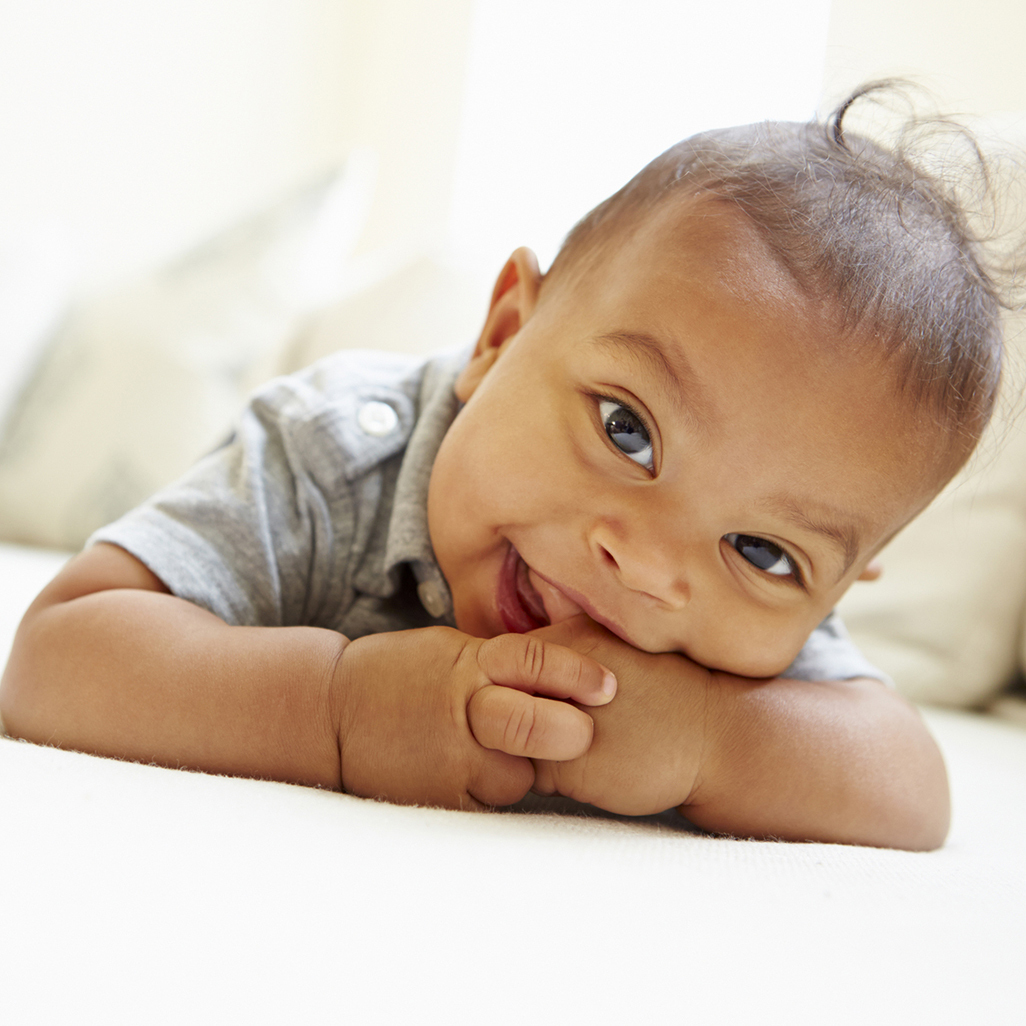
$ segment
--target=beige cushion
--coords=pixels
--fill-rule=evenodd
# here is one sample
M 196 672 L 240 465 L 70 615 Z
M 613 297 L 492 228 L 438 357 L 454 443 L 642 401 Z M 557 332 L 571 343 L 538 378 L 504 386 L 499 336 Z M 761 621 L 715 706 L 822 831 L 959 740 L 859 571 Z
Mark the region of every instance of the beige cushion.
M 314 317 L 297 336 L 282 358 L 283 371 L 295 371 L 340 348 L 371 348 L 425 354 L 474 342 L 484 323 L 490 292 L 501 268 L 473 269 L 439 252 L 421 251 L 411 254 L 373 253 L 354 267 L 354 284 L 349 294 Z
M 44 353 L 49 339 L 69 298 L 72 281 L 72 249 L 62 231 L 54 225 L 36 224 L 19 231 L 10 231 L 0 238 L 0 384 L 0 426 L 6 421 L 9 411 Z
M 93 530 L 116 517 L 177 476 L 225 435 L 250 389 L 278 371 L 282 349 L 312 312 L 345 291 L 347 263 L 366 209 L 369 185 L 362 168 L 335 173 L 228 231 L 178 261 L 116 291 L 77 305 L 51 340 L 47 356 L 16 403 L 0 447 L 0 538 L 59 548 L 76 549 Z
M 878 582 L 856 584 L 839 605 L 849 629 L 868 657 L 893 676 L 902 692 L 916 701 L 963 707 L 985 704 L 1003 688 L 1021 665 L 1020 638 L 1026 599 L 1026 421 L 1020 416 L 1024 353 L 1023 318 L 1009 319 L 1009 354 L 1002 403 L 977 455 L 928 509 L 890 544 L 883 554 L 884 574 Z

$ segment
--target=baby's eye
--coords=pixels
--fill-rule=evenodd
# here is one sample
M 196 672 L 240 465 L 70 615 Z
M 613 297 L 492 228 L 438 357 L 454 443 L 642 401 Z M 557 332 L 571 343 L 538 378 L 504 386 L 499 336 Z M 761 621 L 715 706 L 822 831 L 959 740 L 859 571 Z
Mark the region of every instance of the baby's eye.
M 653 447 L 647 428 L 638 416 L 629 407 L 609 399 L 599 401 L 599 411 L 607 434 L 617 448 L 631 459 L 649 470 L 653 470 Z
M 780 547 L 773 543 L 758 537 L 735 533 L 724 536 L 725 540 L 752 565 L 769 574 L 782 577 L 793 576 L 796 580 L 801 581 L 800 571 L 794 560 Z

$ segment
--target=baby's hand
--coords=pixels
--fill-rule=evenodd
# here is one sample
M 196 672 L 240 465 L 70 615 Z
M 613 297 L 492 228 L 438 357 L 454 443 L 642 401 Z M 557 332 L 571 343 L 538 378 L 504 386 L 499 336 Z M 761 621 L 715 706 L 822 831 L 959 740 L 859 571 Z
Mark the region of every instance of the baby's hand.
M 507 634 L 486 641 L 448 628 L 439 627 L 366 636 L 348 644 L 336 673 L 342 785 L 346 792 L 367 797 L 382 797 L 398 803 L 477 809 L 511 804 L 524 796 L 535 781 L 531 759 L 556 760 L 573 759 L 585 753 L 592 740 L 593 724 L 589 714 L 559 699 L 569 699 L 586 706 L 600 706 L 611 700 L 617 683 L 610 672 L 590 657 L 530 635 Z
M 593 710 L 594 740 L 585 753 L 570 761 L 535 760 L 536 778 L 533 790 L 542 795 L 560 794 L 623 815 L 646 815 L 684 804 L 694 788 L 700 767 L 705 730 L 705 711 L 712 674 L 686 657 L 673 654 L 655 655 L 639 651 L 585 617 L 580 616 L 531 633 L 537 638 L 565 645 L 597 659 L 614 670 L 618 681 L 617 700 L 610 707 Z

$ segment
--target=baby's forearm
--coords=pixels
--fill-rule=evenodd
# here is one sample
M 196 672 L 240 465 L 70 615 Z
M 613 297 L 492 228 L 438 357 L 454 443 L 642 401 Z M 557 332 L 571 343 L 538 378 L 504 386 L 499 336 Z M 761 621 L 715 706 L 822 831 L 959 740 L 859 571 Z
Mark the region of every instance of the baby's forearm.
M 681 811 L 693 822 L 708 829 L 746 836 L 853 843 L 911 849 L 931 849 L 940 846 L 947 834 L 950 812 L 947 775 L 941 754 L 914 707 L 878 682 L 869 680 L 819 683 L 782 679 L 762 683 L 714 673 L 710 694 L 703 760 L 695 788 Z
M 531 758 L 573 759 L 588 748 L 593 730 L 590 717 L 560 699 L 573 699 L 590 708 L 608 703 L 616 686 L 604 667 L 573 652 L 520 635 L 505 635 L 486 641 L 443 627 L 380 634 L 350 643 L 338 633 L 314 627 L 231 627 L 211 613 L 173 595 L 147 567 L 119 547 L 100 544 L 75 558 L 36 599 L 19 628 L 0 692 L 0 710 L 11 735 L 76 750 L 163 765 L 322 786 L 402 802 L 475 809 L 518 801 L 534 782 Z
M 42 743 L 138 761 L 339 788 L 340 776 L 337 730 L 332 702 L 333 669 L 346 640 L 334 632 L 312 628 L 233 628 L 206 611 L 161 591 L 125 587 L 100 590 L 60 601 L 37 600 L 20 627 L 0 691 L 0 708 L 9 734 Z
M 536 633 L 588 653 L 617 673 L 618 695 L 607 707 L 588 710 L 595 723 L 593 743 L 584 756 L 569 762 L 537 764 L 535 789 L 544 795 L 558 793 L 625 815 L 644 815 L 676 806 L 693 822 L 711 830 L 742 836 L 853 843 L 914 849 L 938 847 L 946 836 L 949 814 L 947 776 L 940 753 L 915 709 L 883 684 L 869 679 L 821 683 L 784 679 L 759 681 L 711 671 L 680 655 L 642 653 L 584 618 L 575 618 Z

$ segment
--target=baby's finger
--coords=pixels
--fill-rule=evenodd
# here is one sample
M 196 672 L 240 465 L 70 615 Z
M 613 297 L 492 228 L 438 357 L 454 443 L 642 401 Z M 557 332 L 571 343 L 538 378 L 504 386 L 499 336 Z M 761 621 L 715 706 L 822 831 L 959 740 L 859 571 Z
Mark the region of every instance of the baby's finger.
M 467 787 L 469 798 L 485 808 L 508 806 L 522 799 L 532 787 L 534 782 L 533 764 L 525 758 L 518 758 L 493 750 L 481 753 L 480 764 Z
M 574 759 L 585 753 L 590 746 L 593 734 L 593 721 L 586 713 L 568 704 L 532 696 L 510 687 L 488 685 L 476 691 L 470 698 L 467 708 L 468 721 L 476 740 L 485 748 L 497 750 L 513 756 L 560 761 Z
M 612 672 L 593 659 L 568 648 L 550 643 L 527 634 L 505 634 L 483 641 L 477 651 L 478 666 L 493 683 L 532 693 L 540 693 L 554 698 L 571 699 L 585 705 L 604 705 L 612 699 L 616 690 L 616 680 Z

